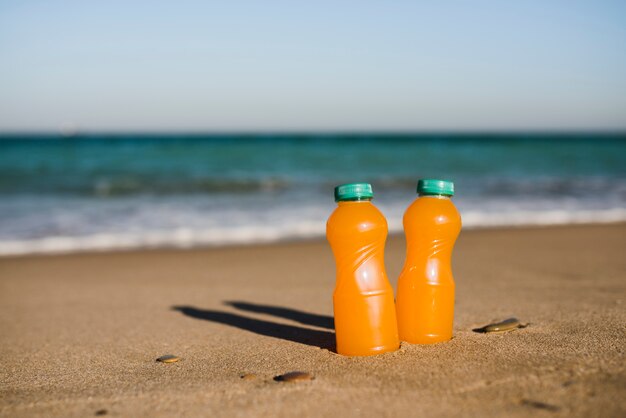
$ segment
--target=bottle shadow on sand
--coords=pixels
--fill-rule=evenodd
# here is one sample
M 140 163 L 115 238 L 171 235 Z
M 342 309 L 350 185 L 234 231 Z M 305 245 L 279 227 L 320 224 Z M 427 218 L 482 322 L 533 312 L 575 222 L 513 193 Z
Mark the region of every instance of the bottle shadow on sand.
M 223 311 L 201 309 L 191 306 L 173 306 L 172 309 L 192 318 L 219 323 L 235 327 L 261 335 L 282 339 L 294 342 L 322 348 L 334 351 L 335 347 L 335 334 L 332 332 L 279 323 L 257 319 Z M 313 314 L 288 308 L 266 305 L 261 305 L 238 301 L 229 301 L 225 304 L 241 310 L 272 315 L 296 321 L 305 324 L 329 329 L 333 329 L 333 318 L 328 316 Z
M 267 305 L 256 304 L 240 301 L 225 301 L 224 304 L 235 308 L 244 311 L 267 314 L 288 319 L 303 324 L 327 329 L 334 330 L 334 318 L 330 316 L 310 313 L 294 309 Z

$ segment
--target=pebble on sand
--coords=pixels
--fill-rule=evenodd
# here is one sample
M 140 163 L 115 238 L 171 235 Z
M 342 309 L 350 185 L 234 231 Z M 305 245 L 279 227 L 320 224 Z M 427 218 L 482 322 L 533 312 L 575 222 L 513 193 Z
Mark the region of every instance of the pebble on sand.
M 474 329 L 473 331 L 481 333 L 487 333 L 502 332 L 511 331 L 519 328 L 523 328 L 528 327 L 529 323 L 523 324 L 516 318 L 512 317 L 496 323 L 489 324 L 485 326 L 478 328 Z
M 552 412 L 556 412 L 560 410 L 560 407 L 546 403 L 543 402 L 526 399 L 521 399 L 520 404 L 534 408 L 542 410 L 544 410 Z
M 275 376 L 273 380 L 280 382 L 289 382 L 308 381 L 313 380 L 315 377 L 311 374 L 307 372 L 297 371 L 291 371 L 293 372 L 286 373 L 282 375 Z
M 182 359 L 179 357 L 174 355 L 168 354 L 169 355 L 164 355 L 156 359 L 157 362 L 168 363 L 172 363 L 180 361 Z

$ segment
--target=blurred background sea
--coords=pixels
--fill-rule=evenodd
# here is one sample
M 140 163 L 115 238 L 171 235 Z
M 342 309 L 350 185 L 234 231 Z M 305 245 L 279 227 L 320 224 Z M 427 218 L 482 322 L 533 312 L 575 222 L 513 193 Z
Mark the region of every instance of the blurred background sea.
M 157 247 L 188 247 L 209 245 L 246 244 L 324 236 L 326 219 L 334 208 L 333 187 L 345 182 L 371 182 L 375 193 L 374 202 L 387 217 L 391 232 L 400 232 L 403 211 L 416 196 L 415 189 L 417 178 L 445 178 L 454 181 L 457 192 L 453 200 L 461 212 L 465 228 L 626 221 L 626 133 L 529 134 L 479 134 L 324 134 L 167 135 L 133 134 L 83 134 L 71 137 L 56 135 L 0 134 L 0 255 Z

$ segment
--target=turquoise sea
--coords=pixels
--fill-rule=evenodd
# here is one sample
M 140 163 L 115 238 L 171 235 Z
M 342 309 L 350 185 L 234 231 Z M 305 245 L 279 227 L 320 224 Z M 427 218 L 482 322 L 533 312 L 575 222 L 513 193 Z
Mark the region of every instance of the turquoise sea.
M 402 212 L 414 198 L 417 178 L 441 178 L 454 180 L 458 192 L 454 198 L 467 228 L 509 225 L 535 225 L 626 221 L 626 134 L 530 134 L 279 134 L 211 135 L 95 134 L 64 137 L 57 135 L 0 135 L 0 255 L 148 247 L 182 247 L 262 242 L 323 236 L 327 217 L 334 208 L 333 186 L 348 182 L 372 182 L 375 194 L 374 202 L 386 215 L 392 232 L 401 231 Z

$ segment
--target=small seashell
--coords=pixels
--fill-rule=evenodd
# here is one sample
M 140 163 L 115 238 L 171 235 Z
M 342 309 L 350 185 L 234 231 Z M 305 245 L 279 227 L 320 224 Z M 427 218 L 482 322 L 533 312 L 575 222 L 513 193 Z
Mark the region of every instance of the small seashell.
M 531 407 L 537 409 L 544 410 L 552 412 L 556 412 L 560 410 L 560 407 L 550 404 L 544 402 L 526 399 L 521 399 L 520 404 Z
M 181 358 L 177 356 L 169 354 L 165 355 L 164 355 L 156 359 L 157 362 L 168 363 L 172 363 L 177 362 L 181 360 Z
M 315 377 L 311 374 L 307 372 L 297 371 L 293 371 L 288 373 L 274 377 L 274 381 L 285 382 L 289 382 L 308 381 L 313 380 Z
M 473 329 L 474 332 L 485 333 L 491 333 L 511 331 L 519 328 L 523 328 L 528 327 L 529 323 L 523 324 L 516 318 L 512 317 L 496 323 L 489 324 L 480 328 Z

